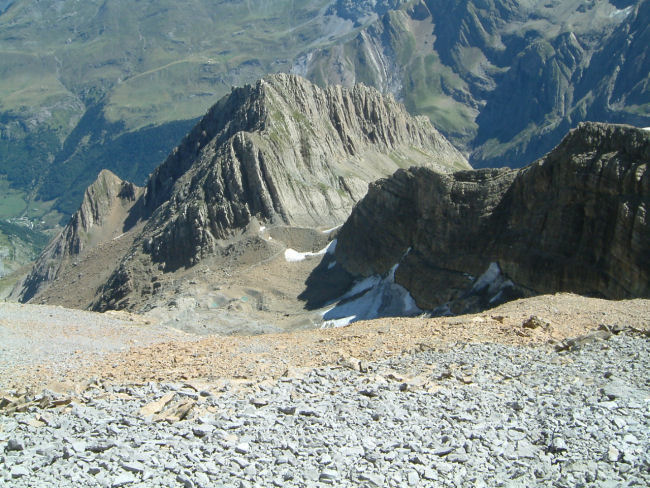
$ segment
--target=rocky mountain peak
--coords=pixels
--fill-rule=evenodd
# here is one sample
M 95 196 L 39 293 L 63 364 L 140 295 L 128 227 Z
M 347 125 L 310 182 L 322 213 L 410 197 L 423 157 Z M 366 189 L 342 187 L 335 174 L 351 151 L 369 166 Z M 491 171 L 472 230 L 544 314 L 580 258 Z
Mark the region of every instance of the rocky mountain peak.
M 172 268 L 190 265 L 214 249 L 219 239 L 229 238 L 235 231 L 248 225 L 253 217 L 262 222 L 302 226 L 337 225 L 344 221 L 354 204 L 366 193 L 368 183 L 401 167 L 424 165 L 441 172 L 470 167 L 464 157 L 434 129 L 428 120 L 411 116 L 390 96 L 384 96 L 374 89 L 361 85 L 349 89 L 338 86 L 322 89 L 297 75 L 277 74 L 263 79 L 255 84 L 236 89 L 215 105 L 153 175 L 147 188 L 146 205 L 153 214 L 145 232 L 150 234 L 144 245 L 154 260 Z
M 372 185 L 368 194 L 356 207 L 339 233 L 335 259 L 348 272 L 357 277 L 384 275 L 396 265 L 395 282 L 409 290 L 421 309 L 432 309 L 445 305 L 456 314 L 492 305 L 508 297 L 564 291 L 616 299 L 650 296 L 650 222 L 646 216 L 650 205 L 650 132 L 633 127 L 600 123 L 582 123 L 545 157 L 521 170 L 496 169 L 440 174 L 421 167 L 403 170 Z M 476 288 L 487 288 L 497 279 L 499 287 L 491 296 L 476 297 Z M 496 297 L 506 284 L 509 292 Z M 473 283 L 468 277 L 482 277 Z
M 68 227 L 75 229 L 75 238 L 68 242 L 70 254 L 77 254 L 83 250 L 84 242 L 78 237 L 82 233 L 88 233 L 95 227 L 100 227 L 115 209 L 115 205 L 124 205 L 128 206 L 134 202 L 142 189 L 132 183 L 124 181 L 109 170 L 104 169 L 99 174 L 96 180 L 86 189 L 82 203 L 79 209 L 73 216 Z
M 109 170 L 102 170 L 95 181 L 86 189 L 81 206 L 58 236 L 43 251 L 30 273 L 14 292 L 18 292 L 20 301 L 27 301 L 46 285 L 57 278 L 62 267 L 69 261 L 82 254 L 85 249 L 95 247 L 120 235 L 126 231 L 126 220 L 130 210 L 142 193 L 142 188 L 122 180 Z
M 138 222 L 137 231 L 128 232 L 133 245 L 108 265 L 114 270 L 106 282 L 95 283 L 101 289 L 92 306 L 99 309 L 128 307 L 153 298 L 152 278 L 158 279 L 161 273 L 181 273 L 208 258 L 227 261 L 235 242 L 242 239 L 259 250 L 252 253 L 266 258 L 282 251 L 281 239 L 287 240 L 293 231 L 283 231 L 263 239 L 257 231 L 252 238 L 250 228 L 279 227 L 310 229 L 319 245 L 326 239 L 316 228 L 334 227 L 344 222 L 353 207 L 367 192 L 368 184 L 401 168 L 422 165 L 440 173 L 470 168 L 465 158 L 424 117 L 413 117 L 393 98 L 361 84 L 348 89 L 336 86 L 323 89 L 296 75 L 276 74 L 232 91 L 213 106 L 154 173 L 141 198 L 135 187 L 129 192 L 115 176 L 104 172 L 87 193 L 87 198 L 61 239 L 61 245 L 69 246 L 71 241 L 79 243 L 74 252 L 81 252 L 85 236 L 100 223 L 101 237 Z M 136 195 L 136 202 L 129 201 L 126 213 L 109 225 L 104 216 L 111 200 L 120 195 Z M 37 272 L 33 281 L 37 282 L 44 272 Z M 35 292 L 22 293 L 27 299 Z M 318 251 L 307 245 L 306 251 Z

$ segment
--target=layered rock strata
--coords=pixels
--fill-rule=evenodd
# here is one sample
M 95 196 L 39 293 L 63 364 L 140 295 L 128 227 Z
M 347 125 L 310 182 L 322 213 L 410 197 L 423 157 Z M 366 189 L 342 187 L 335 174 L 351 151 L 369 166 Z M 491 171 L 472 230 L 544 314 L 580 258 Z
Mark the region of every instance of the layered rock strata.
M 279 243 L 249 233 L 254 226 L 333 227 L 345 221 L 355 203 L 365 195 L 369 183 L 405 167 L 424 166 L 441 173 L 470 168 L 465 158 L 424 117 L 412 117 L 392 98 L 362 85 L 349 89 L 334 86 L 324 90 L 297 76 L 280 74 L 270 76 L 252 85 L 236 88 L 214 106 L 152 175 L 145 190 L 132 207 L 123 222 L 141 225 L 131 247 L 116 260 L 107 264 L 113 271 L 107 281 L 97 284 L 99 292 L 93 306 L 98 309 L 123 308 L 150 298 L 154 275 L 190 268 L 210 256 L 220 255 L 227 261 L 233 241 L 248 233 L 249 246 L 257 246 L 264 259 L 276 254 Z M 56 246 L 76 248 L 74 220 L 65 230 Z M 48 274 L 33 275 L 31 289 Z M 51 253 L 44 260 L 57 260 L 60 255 Z M 33 296 L 33 291 L 23 291 L 23 300 Z M 137 296 L 130 301 L 125 298 L 135 292 Z
M 409 290 L 420 308 L 431 309 L 462 297 L 471 284 L 470 278 L 481 275 L 495 261 L 506 276 L 530 293 L 550 293 L 566 291 L 615 299 L 650 296 L 650 220 L 647 214 L 650 204 L 650 132 L 632 127 L 595 123 L 584 123 L 567 135 L 560 145 L 542 159 L 521 170 L 491 169 L 442 174 L 423 168 L 400 170 L 392 176 L 371 185 L 368 194 L 356 207 L 339 233 L 335 257 L 337 263 L 354 276 L 385 274 L 398 262 L 395 280 Z
M 152 175 L 145 198 L 147 208 L 156 209 L 146 230 L 148 237 L 146 248 L 155 260 L 170 268 L 194 264 L 207 252 L 212 252 L 218 240 L 232 236 L 234 230 L 244 228 L 254 217 L 263 222 L 303 226 L 337 225 L 346 219 L 354 203 L 365 195 L 368 183 L 411 164 L 423 165 L 440 172 L 469 167 L 464 157 L 422 117 L 412 117 L 392 98 L 362 85 L 347 89 L 336 86 L 323 90 L 297 76 L 279 74 L 260 80 L 257 84 L 236 89 L 212 108 L 175 151 Z
M 64 229 L 43 251 L 29 274 L 16 289 L 19 301 L 26 302 L 59 276 L 61 269 L 88 248 L 92 248 L 118 237 L 128 229 L 127 216 L 137 200 L 143 193 L 143 189 L 121 179 L 108 170 L 102 170 L 93 184 L 87 188 L 80 208 L 72 217 Z

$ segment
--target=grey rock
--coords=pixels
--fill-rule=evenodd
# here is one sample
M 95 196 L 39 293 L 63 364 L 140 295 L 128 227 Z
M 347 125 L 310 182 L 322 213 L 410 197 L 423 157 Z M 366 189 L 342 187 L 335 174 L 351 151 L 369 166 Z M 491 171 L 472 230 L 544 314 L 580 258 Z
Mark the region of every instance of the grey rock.
M 29 469 L 22 465 L 20 465 L 12 468 L 10 472 L 11 477 L 15 479 L 16 478 L 28 477 L 31 473 Z
M 131 484 L 135 483 L 138 480 L 130 473 L 123 473 L 114 478 L 111 484 L 111 488 L 117 488 Z
M 555 453 L 560 453 L 566 451 L 567 451 L 568 448 L 565 440 L 561 437 L 556 436 L 552 440 L 549 446 L 549 451 Z
M 257 398 L 253 398 L 250 400 L 251 404 L 258 408 L 264 407 L 264 406 L 268 405 L 268 401 L 264 399 L 255 397 Z
M 301 473 L 304 478 L 309 481 L 318 481 L 320 476 L 320 472 L 316 469 L 312 468 L 306 468 L 308 469 L 304 469 Z
M 380 487 L 385 485 L 385 478 L 382 474 L 367 473 L 363 473 L 359 475 L 359 480 L 367 483 L 373 486 Z
M 196 472 L 195 474 L 194 472 L 195 484 L 200 488 L 208 488 L 212 485 L 211 484 L 210 480 L 206 474 L 202 472 Z
M 185 488 L 194 488 L 194 483 L 190 477 L 184 474 L 178 474 L 176 478 L 177 481 Z
M 407 482 L 409 486 L 417 486 L 419 482 L 420 478 L 418 472 L 412 470 L 408 472 L 407 477 Z
M 216 428 L 212 425 L 208 424 L 203 424 L 193 427 L 192 431 L 195 436 L 201 438 L 202 438 L 212 433 L 215 429 Z
M 250 462 L 243 458 L 239 457 L 232 457 L 231 461 L 236 464 L 242 469 L 243 469 L 247 468 L 250 464 Z
M 296 406 L 292 405 L 285 405 L 287 406 L 282 406 L 278 407 L 278 411 L 286 415 L 291 415 L 295 414 L 296 410 Z
M 132 461 L 128 462 L 124 462 L 119 465 L 125 470 L 129 472 L 136 473 L 140 473 L 144 472 L 145 468 L 144 464 L 141 463 L 136 461 Z
M 608 447 L 607 458 L 610 462 L 616 462 L 620 460 L 621 455 L 618 449 L 613 446 Z
M 448 462 L 461 463 L 465 463 L 469 461 L 469 457 L 464 453 L 459 453 L 455 452 L 450 454 L 445 458 Z
M 425 469 L 422 476 L 425 480 L 433 481 L 438 480 L 438 476 L 435 470 L 430 468 L 425 468 Z
M 650 206 L 650 176 L 643 165 L 650 151 L 650 132 L 635 128 L 597 123 L 583 123 L 567 135 L 560 145 L 540 160 L 521 170 L 496 169 L 440 174 L 425 168 L 400 169 L 390 177 L 371 184 L 365 197 L 357 204 L 337 235 L 335 261 L 354 277 L 384 276 L 399 262 L 393 280 L 408 290 L 421 309 L 432 310 L 444 304 L 453 314 L 477 311 L 506 299 L 525 295 L 529 289 L 538 294 L 565 291 L 585 294 L 595 291 L 610 299 L 650 297 L 650 269 L 643 258 L 650 247 L 650 234 L 646 222 L 636 225 L 634 216 Z M 615 399 L 628 394 L 608 387 L 607 394 Z M 566 218 L 583 222 L 567 232 Z M 466 274 L 481 277 L 469 285 Z M 629 204 L 626 195 L 635 195 Z M 617 208 L 629 209 L 621 214 Z M 618 255 L 627 256 L 622 263 Z
M 649 441 L 646 409 L 625 407 L 603 408 L 599 387 L 580 378 L 602 378 L 605 371 L 617 371 L 617 379 L 642 392 L 650 356 L 650 341 L 640 336 L 617 336 L 607 344 L 587 344 L 577 351 L 558 352 L 547 346 L 518 347 L 495 344 L 467 344 L 442 351 L 424 350 L 368 364 L 372 371 L 392 370 L 431 374 L 431 365 L 470 364 L 484 376 L 481 386 L 460 384 L 430 392 L 397 393 L 397 382 L 372 400 L 358 395 L 367 378 L 350 369 L 316 369 L 312 376 L 281 383 L 264 391 L 269 408 L 257 409 L 238 393 L 219 396 L 218 415 L 172 424 L 143 422 L 122 430 L 111 440 L 113 448 L 98 452 L 74 452 L 71 443 L 83 440 L 90 446 L 109 442 L 102 438 L 103 422 L 97 428 L 89 427 L 87 419 L 109 419 L 119 426 L 146 402 L 146 387 L 128 387 L 133 399 L 104 400 L 85 405 L 82 418 L 59 410 L 47 411 L 62 429 L 44 427 L 33 433 L 13 417 L 6 417 L 5 432 L 8 438 L 20 439 L 26 444 L 24 451 L 5 451 L 0 454 L 0 484 L 46 486 L 61 478 L 68 463 L 56 462 L 66 444 L 78 471 L 65 478 L 77 485 L 112 486 L 120 472 L 132 476 L 134 486 L 177 486 L 189 481 L 196 486 L 230 486 L 263 484 L 274 485 L 406 486 L 418 476 L 417 485 L 528 486 L 556 486 L 600 485 L 608 481 L 648 484 L 647 457 L 643 448 Z M 295 395 L 320 413 L 320 417 L 286 416 L 277 409 Z M 191 430 L 198 425 L 213 425 L 210 443 L 195 436 Z M 12 479 L 12 469 L 19 467 L 29 470 L 28 475 Z M 385 412 L 380 422 L 369 420 L 376 407 Z M 524 410 L 513 411 L 504 400 L 524 403 Z M 239 444 L 248 444 L 250 451 L 245 455 L 234 451 Z M 334 480 L 319 479 L 328 470 L 338 475 Z M 306 398 L 301 385 L 308 384 L 314 395 Z M 475 422 L 456 420 L 470 415 Z M 401 409 L 405 412 L 398 420 L 394 413 Z M 231 431 L 224 428 L 230 423 L 237 424 Z
M 248 454 L 250 451 L 250 445 L 247 443 L 239 443 L 235 448 L 235 452 L 236 452 L 240 454 Z
M 326 482 L 333 482 L 338 479 L 339 476 L 337 471 L 330 469 L 324 469 L 320 474 L 318 479 L 321 481 Z
M 448 446 L 450 447 L 441 447 L 434 450 L 433 453 L 434 455 L 444 457 L 442 456 L 446 456 L 455 451 L 455 447 Z
M 9 439 L 6 446 L 5 447 L 5 451 L 9 452 L 14 451 L 22 451 L 25 449 L 23 441 L 20 440 L 15 438 L 10 438 L 12 439 Z
M 616 380 L 610 382 L 603 386 L 602 391 L 605 396 L 611 400 L 614 400 L 618 398 L 624 398 L 630 395 L 630 389 L 624 384 L 620 381 Z

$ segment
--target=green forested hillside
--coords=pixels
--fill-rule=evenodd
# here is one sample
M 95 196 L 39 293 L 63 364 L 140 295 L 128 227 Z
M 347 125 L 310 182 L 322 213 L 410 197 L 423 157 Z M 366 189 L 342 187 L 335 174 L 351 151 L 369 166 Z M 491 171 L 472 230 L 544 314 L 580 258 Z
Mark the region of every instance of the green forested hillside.
M 181 2 L 163 1 L 88 0 L 81 2 L 69 0 L 18 0 L 4 3 L 7 8 L 0 16 L 0 174 L 6 175 L 14 187 L 20 188 L 40 199 L 57 198 L 56 207 L 65 214 L 74 211 L 84 189 L 104 166 L 140 184 L 202 114 L 232 86 L 253 80 L 268 72 L 290 69 L 293 57 L 300 52 L 343 38 L 354 29 L 354 22 L 337 16 L 331 0 L 267 0 L 229 1 L 189 0 Z

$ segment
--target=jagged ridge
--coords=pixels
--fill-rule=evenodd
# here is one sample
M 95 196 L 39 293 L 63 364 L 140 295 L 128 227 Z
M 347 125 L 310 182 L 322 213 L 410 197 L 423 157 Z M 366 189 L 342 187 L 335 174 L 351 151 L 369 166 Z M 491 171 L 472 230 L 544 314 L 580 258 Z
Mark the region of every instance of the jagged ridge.
M 170 272 L 189 267 L 225 249 L 255 220 L 269 226 L 277 224 L 308 227 L 333 226 L 344 222 L 356 201 L 363 197 L 370 182 L 393 173 L 397 168 L 418 165 L 445 172 L 469 167 L 465 158 L 437 132 L 426 118 L 412 117 L 392 98 L 362 85 L 349 89 L 334 87 L 323 90 L 296 75 L 271 75 L 255 84 L 235 89 L 215 105 L 153 174 L 143 194 L 119 223 L 122 228 L 139 222 L 138 231 L 129 233 L 134 245 L 116 261 L 106 264 L 115 270 L 101 288 L 93 306 L 98 309 L 121 308 L 151 299 L 151 278 L 161 271 Z M 81 222 L 97 220 L 85 216 L 94 214 L 83 207 L 75 221 L 66 230 L 58 246 L 70 246 Z M 66 254 L 49 251 L 44 261 L 61 259 Z M 45 278 L 44 272 L 37 272 L 29 283 Z M 22 297 L 34 296 L 31 290 Z
M 153 214 L 145 232 L 150 235 L 144 245 L 155 261 L 162 262 L 171 269 L 181 265 L 190 265 L 214 249 L 218 240 L 231 236 L 233 231 L 245 227 L 253 217 L 265 222 L 304 226 L 335 225 L 345 220 L 354 204 L 365 194 L 369 182 L 412 164 L 425 165 L 439 171 L 468 168 L 465 158 L 438 133 L 425 118 L 413 118 L 390 96 L 383 96 L 373 89 L 360 85 L 348 90 L 337 86 L 323 90 L 297 76 L 280 74 L 267 77 L 255 85 L 237 89 L 214 106 L 164 164 L 153 174 L 147 189 L 146 206 Z
M 124 224 L 124 217 L 136 200 L 142 193 L 142 189 L 129 182 L 125 182 L 108 170 L 102 170 L 93 184 L 87 188 L 81 206 L 63 230 L 43 251 L 29 274 L 16 290 L 19 290 L 18 299 L 23 302 L 28 301 L 45 286 L 57 278 L 61 269 L 69 258 L 79 255 L 87 247 L 95 246 L 113 236 L 116 231 L 122 232 L 126 230 L 119 223 Z

